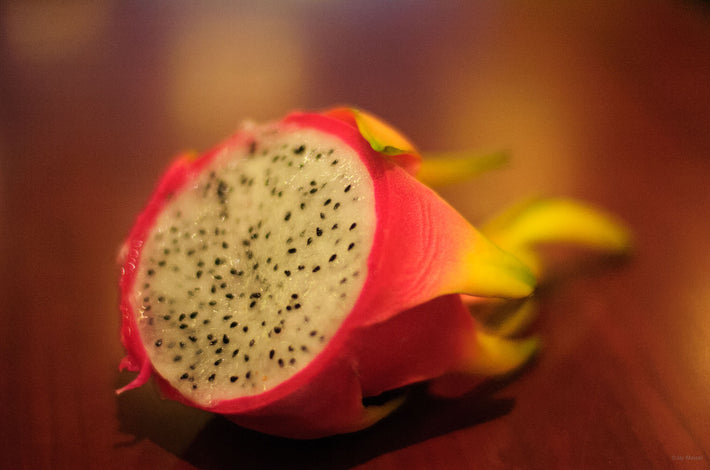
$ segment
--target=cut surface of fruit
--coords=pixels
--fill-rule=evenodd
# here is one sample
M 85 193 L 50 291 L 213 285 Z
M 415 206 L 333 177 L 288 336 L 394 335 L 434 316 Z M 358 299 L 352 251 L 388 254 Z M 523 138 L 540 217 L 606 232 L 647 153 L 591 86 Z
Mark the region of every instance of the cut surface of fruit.
M 367 169 L 355 152 L 338 139 L 315 129 L 284 129 L 277 131 L 257 131 L 251 139 L 220 150 L 169 199 L 145 238 L 132 296 L 138 328 L 153 368 L 171 385 L 190 400 L 203 407 L 219 401 L 259 393 L 276 386 L 303 368 L 324 348 L 355 303 L 367 274 L 367 259 L 372 243 L 375 224 L 373 185 Z

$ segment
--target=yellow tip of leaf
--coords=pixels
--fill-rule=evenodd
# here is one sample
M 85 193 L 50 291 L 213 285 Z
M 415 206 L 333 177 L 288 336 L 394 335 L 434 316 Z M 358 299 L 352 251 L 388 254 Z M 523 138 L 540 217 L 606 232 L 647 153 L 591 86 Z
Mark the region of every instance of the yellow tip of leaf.
M 539 349 L 540 343 L 539 339 L 535 337 L 519 340 L 506 338 L 485 332 L 479 329 L 476 333 L 474 341 L 470 345 L 470 358 L 466 366 L 466 371 L 472 374 L 488 376 L 504 375 L 515 371 L 527 363 Z
M 479 153 L 467 152 L 440 154 L 429 154 L 422 162 L 416 177 L 419 181 L 428 186 L 439 186 L 464 181 L 487 171 L 499 168 L 509 161 L 509 152 L 500 151 L 491 153 Z
M 526 297 L 532 294 L 536 285 L 536 278 L 527 266 L 510 253 L 501 249 L 479 233 L 472 231 L 472 238 L 463 245 L 463 251 L 455 266 L 451 266 L 445 286 L 446 293 L 461 293 L 484 297 L 495 297 L 512 299 Z
M 407 153 L 416 153 L 414 146 L 398 131 L 378 118 L 361 110 L 351 109 L 359 131 L 372 147 L 376 151 L 389 155 L 395 155 Z
M 538 199 L 517 206 L 491 221 L 483 227 L 482 231 L 497 243 L 516 254 L 520 251 L 525 251 L 538 244 L 547 243 L 568 243 L 616 254 L 624 253 L 631 249 L 632 241 L 631 233 L 622 223 L 609 214 L 588 204 L 569 199 Z

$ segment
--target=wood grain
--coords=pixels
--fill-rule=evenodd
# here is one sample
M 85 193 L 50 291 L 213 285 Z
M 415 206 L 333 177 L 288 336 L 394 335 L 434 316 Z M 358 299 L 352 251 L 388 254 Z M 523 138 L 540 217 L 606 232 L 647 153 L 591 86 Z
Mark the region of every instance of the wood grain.
M 0 445 L 4 468 L 616 468 L 710 468 L 710 286 L 710 127 L 710 10 L 705 2 L 569 2 L 557 6 L 506 2 L 464 6 L 456 3 L 300 2 L 200 6 L 123 2 L 87 4 L 7 3 L 0 7 L 0 256 L 2 283 L 0 330 Z M 510 166 L 472 182 L 441 188 L 441 195 L 475 221 L 516 199 L 540 193 L 585 198 L 616 213 L 630 224 L 637 240 L 634 256 L 625 263 L 587 264 L 540 292 L 542 313 L 533 330 L 544 339 L 544 349 L 537 361 L 513 379 L 489 384 L 457 401 L 432 400 L 415 388 L 408 406 L 389 419 L 362 433 L 308 442 L 272 438 L 237 427 L 220 418 L 159 399 L 151 386 L 116 397 L 113 391 L 132 377 L 116 369 L 122 355 L 117 304 L 117 249 L 170 157 L 187 148 L 204 150 L 229 134 L 244 118 L 275 119 L 292 108 L 315 108 L 352 102 L 395 123 L 425 150 L 510 148 L 514 156 Z

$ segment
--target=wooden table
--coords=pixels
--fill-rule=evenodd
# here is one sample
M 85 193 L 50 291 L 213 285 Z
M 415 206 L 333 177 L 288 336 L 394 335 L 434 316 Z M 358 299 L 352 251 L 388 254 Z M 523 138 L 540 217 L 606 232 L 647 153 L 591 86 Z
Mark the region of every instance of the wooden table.
M 0 194 L 2 301 L 0 325 L 0 444 L 3 468 L 670 468 L 710 468 L 710 139 L 710 10 L 707 3 L 679 0 L 663 2 L 556 2 L 564 5 L 522 5 L 518 2 L 472 2 L 470 7 L 418 2 L 258 2 L 259 6 L 203 7 L 144 2 L 72 4 L 21 2 L 0 6 Z M 160 400 L 151 386 L 116 397 L 113 391 L 133 377 L 116 369 L 123 352 L 119 339 L 116 252 L 169 158 L 185 148 L 205 149 L 232 132 L 243 119 L 275 119 L 293 108 L 318 108 L 347 101 L 396 122 L 422 149 L 510 148 L 514 156 L 511 166 L 473 181 L 443 188 L 440 193 L 472 220 L 478 219 L 517 199 L 534 194 L 571 195 L 604 206 L 628 222 L 636 236 L 635 256 L 625 264 L 581 271 L 542 293 L 542 313 L 532 330 L 545 340 L 539 360 L 513 381 L 488 386 L 459 400 L 437 401 L 418 395 L 398 414 L 364 433 L 308 442 L 277 439 L 241 429 L 220 418 Z

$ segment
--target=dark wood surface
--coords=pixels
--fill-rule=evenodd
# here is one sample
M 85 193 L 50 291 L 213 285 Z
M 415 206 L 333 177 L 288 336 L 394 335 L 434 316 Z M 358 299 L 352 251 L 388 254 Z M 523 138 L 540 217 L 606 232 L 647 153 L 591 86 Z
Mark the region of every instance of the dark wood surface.
M 710 468 L 710 184 L 710 9 L 707 4 L 681 0 L 612 2 L 461 2 L 254 2 L 260 6 L 191 6 L 186 2 L 121 2 L 107 3 L 7 2 L 0 9 L 0 261 L 2 280 L 0 328 L 0 449 L 3 468 L 678 468 Z M 491 384 L 457 401 L 436 401 L 419 394 L 399 414 L 362 433 L 309 442 L 276 439 L 238 428 L 219 418 L 160 400 L 151 386 L 116 397 L 113 391 L 133 377 L 117 370 L 120 357 L 116 251 L 163 169 L 174 154 L 185 149 L 204 150 L 233 131 L 242 119 L 273 119 L 293 108 L 318 108 L 341 103 L 354 103 L 399 125 L 422 149 L 509 148 L 515 157 L 509 167 L 471 182 L 443 188 L 441 194 L 474 221 L 519 198 L 535 194 L 570 195 L 602 205 L 626 220 L 636 235 L 636 252 L 628 263 L 583 270 L 541 292 L 542 313 L 533 328 L 545 341 L 538 361 L 508 383 Z

